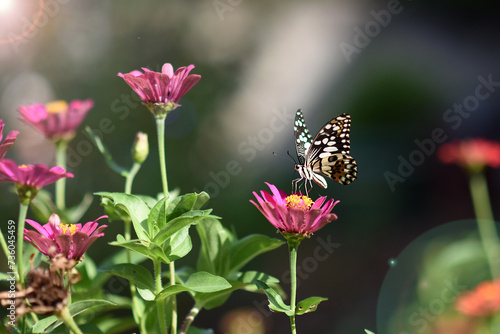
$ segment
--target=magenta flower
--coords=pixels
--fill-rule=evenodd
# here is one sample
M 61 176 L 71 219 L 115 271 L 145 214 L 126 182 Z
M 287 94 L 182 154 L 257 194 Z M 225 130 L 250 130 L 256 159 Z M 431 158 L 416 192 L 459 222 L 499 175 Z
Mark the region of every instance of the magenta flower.
M 125 74 L 119 73 L 118 76 L 124 79 L 129 86 L 136 92 L 143 101 L 143 104 L 147 106 L 157 118 L 163 118 L 171 111 L 179 106 L 178 102 L 202 77 L 196 74 L 188 74 L 194 68 L 194 64 L 186 67 L 180 67 L 174 72 L 171 63 L 165 63 L 162 68 L 162 72 L 155 72 L 143 67 L 143 72 L 136 70 Z
M 445 163 L 452 163 L 457 164 L 471 171 L 481 171 L 484 167 L 489 166 L 495 168 L 500 167 L 500 142 L 492 141 L 481 138 L 468 139 L 470 140 L 457 141 L 446 143 L 440 146 L 438 150 L 438 156 L 441 161 Z
M 62 167 L 53 167 L 49 169 L 46 165 L 41 164 L 31 165 L 22 165 L 18 166 L 15 162 L 9 159 L 4 159 L 0 161 L 0 181 L 7 182 L 11 182 L 15 184 L 22 203 L 23 203 L 34 198 L 39 190 L 45 186 L 65 177 L 73 177 L 73 173 L 66 172 Z
M 53 141 L 66 140 L 71 140 L 76 134 L 76 129 L 80 126 L 89 110 L 93 107 L 94 103 L 90 98 L 85 100 L 74 100 L 69 103 L 61 100 L 52 102 L 45 105 L 37 104 L 22 106 L 18 108 L 22 120 L 36 129 Z
M 82 228 L 82 224 L 62 224 L 60 218 L 57 214 L 52 214 L 49 219 L 49 222 L 43 226 L 32 220 L 26 218 L 26 222 L 33 227 L 37 231 L 24 229 L 24 239 L 45 255 L 51 259 L 60 254 L 62 254 L 66 259 L 71 260 L 80 261 L 87 250 L 98 238 L 104 236 L 102 232 L 108 225 L 100 225 L 96 222 L 108 216 L 102 216 L 91 222 L 87 222 Z
M 9 132 L 9 133 L 3 142 L 2 143 L 3 134 L 4 124 L 3 120 L 0 119 L 0 160 L 3 159 L 7 151 L 14 143 L 19 132 L 17 131 L 13 131 Z
M 292 194 L 287 196 L 285 192 L 279 190 L 273 185 L 266 182 L 272 192 L 272 195 L 265 191 L 261 191 L 261 197 L 255 191 L 253 193 L 259 203 L 249 200 L 285 237 L 292 236 L 301 238 L 308 237 L 313 233 L 320 229 L 332 221 L 337 219 L 337 215 L 330 212 L 339 201 L 329 200 L 325 203 L 326 197 L 320 197 L 314 202 L 308 197 L 301 194 Z

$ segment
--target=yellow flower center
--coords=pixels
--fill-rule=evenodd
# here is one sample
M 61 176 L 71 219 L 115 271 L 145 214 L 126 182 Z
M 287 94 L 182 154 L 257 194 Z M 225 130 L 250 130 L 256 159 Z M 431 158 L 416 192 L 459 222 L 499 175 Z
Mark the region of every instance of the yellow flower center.
M 53 114 L 64 113 L 67 111 L 68 107 L 68 105 L 66 101 L 61 100 L 57 100 L 46 104 L 45 106 L 48 113 Z
M 289 195 L 286 199 L 287 205 L 289 207 L 299 208 L 305 210 L 309 210 L 314 203 L 314 201 L 310 198 L 306 196 L 301 196 L 294 194 L 293 195 Z
M 70 235 L 74 235 L 78 230 L 79 229 L 76 225 L 72 224 L 60 224 L 59 227 L 65 235 L 66 231 L 69 231 Z

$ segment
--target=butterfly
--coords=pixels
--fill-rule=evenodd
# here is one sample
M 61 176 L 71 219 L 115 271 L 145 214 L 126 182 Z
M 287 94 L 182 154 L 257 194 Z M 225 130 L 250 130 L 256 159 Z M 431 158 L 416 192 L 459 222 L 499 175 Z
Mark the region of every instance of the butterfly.
M 337 182 L 346 185 L 355 180 L 357 176 L 357 165 L 354 159 L 350 155 L 350 142 L 349 138 L 351 121 L 350 115 L 346 114 L 342 114 L 334 118 L 324 125 L 313 140 L 305 123 L 301 109 L 296 112 L 294 124 L 296 150 L 299 163 L 295 165 L 295 171 L 296 169 L 301 177 L 293 181 L 295 185 L 295 191 L 299 182 L 304 179 L 312 186 L 312 180 L 322 188 L 327 189 L 327 184 L 325 179 L 322 175 L 326 176 Z

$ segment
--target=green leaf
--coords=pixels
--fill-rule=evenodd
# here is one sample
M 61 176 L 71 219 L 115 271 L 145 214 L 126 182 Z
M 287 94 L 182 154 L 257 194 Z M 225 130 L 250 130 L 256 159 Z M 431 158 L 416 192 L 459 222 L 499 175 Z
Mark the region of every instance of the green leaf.
M 196 228 L 201 241 L 201 246 L 197 264 L 197 271 L 207 271 L 211 273 L 223 276 L 226 276 L 229 266 L 229 261 L 227 261 L 229 256 L 228 252 L 231 242 L 233 242 L 235 238 L 232 233 L 225 229 L 217 219 L 205 218 L 202 223 L 196 225 Z
M 204 293 L 219 291 L 226 289 L 231 288 L 231 284 L 227 280 L 222 277 L 213 275 L 207 272 L 196 272 L 189 276 L 188 280 L 182 285 L 172 285 L 168 286 L 164 289 L 157 295 L 156 300 L 162 300 L 172 295 L 187 291 L 198 292 L 206 292 Z
M 241 289 L 250 290 L 254 289 L 256 280 L 259 279 L 269 283 L 275 283 L 279 280 L 273 277 L 263 273 L 254 271 L 247 271 L 247 272 L 239 274 L 237 280 L 227 280 L 231 284 L 231 288 L 226 289 L 219 291 L 207 293 L 203 293 L 199 292 L 194 295 L 194 300 L 195 298 L 197 304 L 201 305 L 204 309 L 211 309 L 219 306 L 225 303 L 226 301 L 235 290 Z
M 293 314 L 290 309 L 290 306 L 286 305 L 280 295 L 266 283 L 261 281 L 257 281 L 256 284 L 262 289 L 263 289 L 266 294 L 268 298 L 269 304 L 269 308 L 274 311 L 279 312 L 281 312 L 287 314 L 288 316 L 292 316 Z
M 200 222 L 202 218 L 209 217 L 215 218 L 212 216 L 207 216 L 205 211 L 195 210 L 187 212 L 178 217 L 168 221 L 164 227 L 160 230 L 153 240 L 153 243 L 160 245 L 162 244 L 170 237 L 175 233 L 186 226 L 198 223 Z
M 171 262 L 169 258 L 166 255 L 162 247 L 161 246 L 154 243 L 150 243 L 149 248 L 150 252 L 154 258 L 155 259 L 168 264 Z
M 89 300 L 85 301 L 81 301 L 73 303 L 69 306 L 69 310 L 72 316 L 73 317 L 84 312 L 96 307 L 115 305 L 117 305 L 106 300 Z M 50 316 L 39 321 L 32 327 L 32 333 L 48 333 L 59 326 L 64 323 L 61 321 L 55 316 Z
M 153 290 L 136 287 L 139 294 L 143 299 L 147 301 L 151 301 L 155 300 L 155 294 Z
M 271 283 L 279 283 L 278 279 L 262 272 L 254 271 L 245 271 L 247 272 L 239 273 L 238 277 L 238 281 L 239 281 L 246 284 L 256 284 L 256 281 L 260 281 L 268 284 Z
M 365 332 L 368 334 L 375 334 L 375 333 L 369 330 L 365 329 Z
M 124 247 L 116 252 L 107 257 L 101 262 L 101 266 L 104 267 L 112 265 L 116 263 L 124 263 L 129 262 L 130 257 L 130 263 L 138 264 L 146 260 L 146 257 L 142 254 L 134 251 L 129 253 L 129 249 Z M 98 271 L 96 277 L 94 277 L 92 282 L 94 287 L 99 287 L 103 285 L 111 275 L 102 271 Z M 118 235 L 122 238 L 119 240 L 125 241 L 124 236 Z
M 125 210 L 132 220 L 135 232 L 136 232 L 138 239 L 150 241 L 146 228 L 147 220 L 149 214 L 151 210 L 145 203 L 145 202 L 136 196 L 128 194 L 120 193 L 99 192 L 94 194 L 99 196 L 109 198 L 114 201 L 115 206 L 117 206 Z
M 160 230 L 165 226 L 166 222 L 166 215 L 167 203 L 166 205 L 167 198 L 163 198 L 157 202 L 155 206 L 151 210 L 148 216 L 148 224 L 149 234 L 153 240 L 154 236 L 155 237 L 159 230 Z
M 151 259 L 155 260 L 158 258 L 151 251 L 149 247 L 148 248 L 149 243 L 145 243 L 148 245 L 145 245 L 143 241 L 137 239 L 133 240 L 126 241 L 124 237 L 121 235 L 117 235 L 117 241 L 112 242 L 108 243 L 113 246 L 116 246 L 123 247 L 143 255 Z
M 119 221 L 126 221 L 130 222 L 131 220 L 130 216 L 127 213 L 124 209 L 117 206 L 116 207 L 114 203 L 112 200 L 108 198 L 102 197 L 101 200 L 101 204 L 100 204 L 103 208 L 105 213 L 108 217 L 108 221 L 110 222 Z
M 296 315 L 300 315 L 308 313 L 313 312 L 317 309 L 318 304 L 323 301 L 325 301 L 329 298 L 315 297 L 310 297 L 304 300 L 303 300 L 297 304 L 296 309 Z
M 235 290 L 242 289 L 248 286 L 248 284 L 233 280 L 228 280 L 232 287 L 231 288 L 219 291 L 207 293 L 195 293 L 194 298 L 197 304 L 201 305 L 205 309 L 211 309 L 219 306 L 225 303 L 230 296 Z
M 133 281 L 138 288 L 145 289 L 152 291 L 155 289 L 153 277 L 149 271 L 143 267 L 138 265 L 127 263 L 117 264 L 107 267 L 99 269 L 105 271 L 114 275 L 128 279 L 128 280 Z
M 170 202 L 166 211 L 166 220 L 169 221 L 183 214 L 192 210 L 199 210 L 209 199 L 209 195 L 204 192 L 198 193 L 189 193 L 182 196 L 178 196 Z
M 259 255 L 274 249 L 285 243 L 285 242 L 278 239 L 270 238 L 264 235 L 253 234 L 237 241 L 231 245 L 230 253 L 230 274 L 238 271 L 246 264 L 254 258 Z
M 191 275 L 185 283 L 184 286 L 188 287 L 191 290 L 197 292 L 205 292 L 203 293 L 218 291 L 226 289 L 231 288 L 231 284 L 224 278 L 220 276 L 217 276 L 207 272 L 196 272 Z
M 169 239 L 167 243 L 164 244 L 164 252 L 170 261 L 175 261 L 187 255 L 192 249 L 192 244 L 191 239 L 189 235 L 189 226 L 187 226 L 177 232 Z
M 136 196 L 142 200 L 151 208 L 153 208 L 162 197 L 161 198 L 157 198 L 147 195 L 140 194 L 136 194 Z M 163 193 L 160 194 L 163 196 Z
M 163 289 L 156 297 L 156 301 L 163 300 L 168 297 L 175 295 L 182 292 L 191 291 L 188 287 L 181 285 L 175 284 L 177 285 L 170 285 Z

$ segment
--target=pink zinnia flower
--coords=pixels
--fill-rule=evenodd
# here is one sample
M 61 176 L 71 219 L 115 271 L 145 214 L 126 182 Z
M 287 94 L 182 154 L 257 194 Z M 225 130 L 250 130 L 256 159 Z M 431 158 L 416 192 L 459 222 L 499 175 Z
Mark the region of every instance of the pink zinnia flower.
M 9 133 L 3 142 L 2 143 L 3 134 L 4 124 L 3 120 L 0 119 L 0 160 L 3 159 L 7 151 L 14 143 L 19 132 L 17 131 L 13 131 L 9 132 Z
M 23 121 L 38 130 L 48 138 L 54 141 L 65 140 L 71 140 L 76 134 L 76 129 L 80 126 L 89 110 L 93 107 L 94 103 L 90 98 L 85 100 L 74 100 L 68 103 L 62 100 L 51 102 L 45 105 L 39 104 L 20 106 L 18 110 Z
M 308 197 L 301 194 L 292 194 L 287 196 L 285 192 L 279 190 L 272 184 L 266 183 L 272 191 L 272 195 L 265 191 L 261 191 L 261 197 L 255 191 L 253 193 L 259 203 L 250 200 L 269 221 L 283 234 L 287 237 L 287 235 L 298 237 L 308 237 L 313 233 L 332 221 L 337 219 L 337 215 L 331 212 L 333 208 L 339 201 L 329 200 L 325 203 L 326 197 L 320 197 L 314 202 Z
M 22 165 L 18 166 L 14 161 L 7 159 L 0 160 L 0 181 L 11 182 L 15 184 L 22 203 L 25 203 L 26 200 L 30 200 L 34 198 L 39 190 L 45 186 L 65 177 L 73 177 L 73 173 L 66 172 L 62 167 L 53 167 L 49 169 L 46 165 L 41 164 L 31 165 Z
M 62 224 L 60 218 L 57 214 L 52 214 L 49 219 L 49 222 L 43 226 L 32 220 L 26 218 L 26 222 L 33 227 L 37 231 L 24 229 L 24 238 L 37 249 L 42 253 L 51 259 L 61 254 L 68 260 L 80 261 L 82 257 L 89 247 L 95 242 L 97 238 L 104 236 L 102 232 L 108 225 L 98 226 L 98 221 L 108 216 L 102 216 L 91 222 L 87 222 L 82 228 L 82 224 Z
M 452 142 L 441 145 L 438 151 L 438 155 L 440 160 L 445 163 L 452 163 L 457 164 L 469 170 L 475 171 L 482 170 L 486 165 L 495 168 L 500 167 L 500 142 L 491 141 L 481 138 L 474 139 Z
M 500 278 L 493 281 L 486 281 L 479 284 L 474 290 L 466 292 L 457 298 L 456 305 L 456 309 L 460 312 L 466 315 L 480 317 L 489 316 L 499 311 L 500 311 Z
M 172 110 L 179 106 L 178 102 L 202 77 L 196 74 L 189 75 L 189 72 L 196 66 L 192 65 L 178 68 L 174 73 L 171 63 L 165 63 L 162 68 L 161 72 L 152 71 L 146 68 L 142 68 L 144 72 L 137 70 L 125 74 L 119 73 L 118 76 L 124 79 L 129 86 L 139 95 L 143 102 L 153 113 L 156 117 L 161 118 L 165 117 Z

